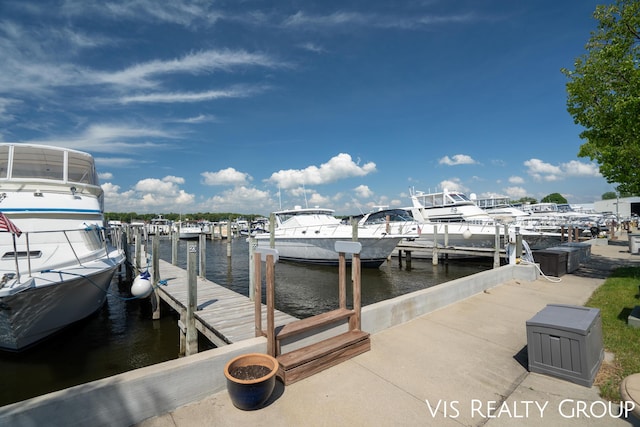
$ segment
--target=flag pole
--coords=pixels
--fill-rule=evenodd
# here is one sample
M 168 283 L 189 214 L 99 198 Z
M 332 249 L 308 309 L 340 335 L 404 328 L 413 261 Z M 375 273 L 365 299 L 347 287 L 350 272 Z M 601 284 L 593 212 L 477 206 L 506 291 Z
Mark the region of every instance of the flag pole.
M 18 257 L 16 241 L 16 236 L 14 232 L 11 232 L 13 240 L 14 256 L 17 278 L 16 282 L 19 283 L 20 279 L 20 274 L 18 264 Z

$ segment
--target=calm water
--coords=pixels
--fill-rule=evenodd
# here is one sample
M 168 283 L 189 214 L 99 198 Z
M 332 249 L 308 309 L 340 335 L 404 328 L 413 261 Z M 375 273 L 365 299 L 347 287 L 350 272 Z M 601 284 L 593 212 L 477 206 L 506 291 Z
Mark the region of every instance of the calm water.
M 129 286 L 114 279 L 106 303 L 97 313 L 30 349 L 19 353 L 0 353 L 0 406 L 86 382 L 176 358 L 179 350 L 179 338 L 177 326 L 177 315 L 165 309 L 163 319 L 152 321 L 149 301 L 123 300 L 129 296 Z M 492 268 L 492 259 L 480 262 L 459 262 L 433 267 L 430 260 L 422 261 L 414 259 L 410 272 L 399 266 L 396 258 L 378 269 L 362 269 L 362 302 L 366 305 Z M 276 308 L 298 317 L 306 317 L 335 308 L 338 304 L 338 276 L 336 267 L 307 266 L 279 263 L 276 267 Z M 243 237 L 231 242 L 232 256 L 227 258 L 227 241 L 207 241 L 207 278 L 244 295 L 248 295 L 248 244 Z M 162 238 L 160 246 L 160 257 L 170 262 L 171 246 L 168 238 Z M 187 242 L 180 241 L 178 253 L 178 265 L 186 267 Z

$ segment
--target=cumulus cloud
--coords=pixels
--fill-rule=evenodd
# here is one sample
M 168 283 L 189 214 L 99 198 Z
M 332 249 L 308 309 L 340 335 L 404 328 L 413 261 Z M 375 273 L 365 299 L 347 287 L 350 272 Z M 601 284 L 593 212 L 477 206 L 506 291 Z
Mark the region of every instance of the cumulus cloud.
M 597 177 L 601 176 L 598 165 L 593 163 L 583 163 L 576 160 L 572 160 L 572 161 L 562 164 L 562 169 L 565 171 L 567 176 Z
M 303 169 L 297 169 L 281 170 L 272 174 L 270 178 L 265 181 L 277 185 L 283 189 L 289 189 L 304 185 L 318 185 L 325 184 L 337 181 L 341 179 L 365 176 L 376 171 L 376 165 L 372 161 L 361 166 L 358 163 L 354 162 L 349 154 L 340 153 L 318 167 L 313 165 Z
M 103 190 L 105 194 L 105 210 L 125 212 L 130 211 L 138 211 L 142 206 L 146 211 L 171 210 L 175 207 L 187 207 L 192 205 L 196 197 L 179 187 L 186 182 L 183 178 L 174 176 L 167 176 L 161 179 L 153 178 L 147 178 L 140 180 L 129 190 L 120 193 L 120 187 L 111 183 L 106 183 L 102 185 Z
M 523 178 L 519 176 L 511 176 L 510 178 L 509 176 L 508 182 L 512 184 L 522 184 L 525 182 Z
M 508 187 L 504 189 L 504 190 L 509 197 L 513 200 L 521 199 L 521 198 L 529 196 L 528 195 L 528 193 L 524 188 L 516 186 L 512 186 L 514 187 Z
M 364 185 L 360 185 L 354 189 L 355 194 L 360 198 L 365 199 L 371 198 L 372 197 L 374 193 L 368 186 Z
M 545 181 L 549 182 L 561 180 L 567 177 L 597 177 L 601 176 L 598 166 L 593 163 L 585 163 L 575 160 L 562 164 L 558 166 L 547 163 L 539 159 L 533 158 L 523 162 L 527 169 L 527 173 L 537 181 Z
M 230 167 L 229 168 L 223 169 L 216 172 L 205 172 L 201 173 L 205 185 L 215 186 L 222 185 L 244 185 L 253 179 L 249 174 L 238 171 L 234 168 Z
M 448 155 L 444 157 L 439 160 L 439 164 L 449 165 L 450 166 L 466 164 L 473 164 L 477 163 L 473 158 L 467 155 L 461 154 L 456 154 L 451 159 Z
M 449 191 L 454 191 L 466 193 L 470 190 L 468 188 L 464 186 L 459 178 L 453 178 L 448 180 L 444 180 L 440 182 L 440 188 L 445 189 Z
M 271 194 L 267 191 L 260 190 L 255 188 L 243 186 L 239 186 L 226 190 L 203 203 L 202 207 L 202 211 L 232 212 L 246 212 L 249 205 L 254 213 L 266 212 L 274 210 L 273 202 Z

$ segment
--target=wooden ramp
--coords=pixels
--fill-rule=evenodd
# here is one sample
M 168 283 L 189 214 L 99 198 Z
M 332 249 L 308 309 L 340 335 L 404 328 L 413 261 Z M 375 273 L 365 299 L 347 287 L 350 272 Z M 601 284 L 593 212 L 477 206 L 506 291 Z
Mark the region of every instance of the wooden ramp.
M 195 316 L 197 330 L 218 347 L 255 337 L 255 304 L 247 297 L 201 277 L 197 277 L 197 309 Z M 184 323 L 188 301 L 188 271 L 159 259 L 160 280 L 166 281 L 166 285 L 159 285 L 157 295 L 181 315 L 181 323 Z M 275 310 L 275 325 L 283 325 L 299 319 L 285 313 Z M 263 318 L 266 324 L 266 312 Z

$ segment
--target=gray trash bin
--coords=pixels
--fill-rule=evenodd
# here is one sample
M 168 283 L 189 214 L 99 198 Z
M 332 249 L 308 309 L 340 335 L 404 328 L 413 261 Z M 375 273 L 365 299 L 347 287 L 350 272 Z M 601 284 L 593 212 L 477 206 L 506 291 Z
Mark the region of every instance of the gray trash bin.
M 629 249 L 631 254 L 638 254 L 640 251 L 640 234 L 634 233 L 636 234 L 628 234 Z
M 554 304 L 550 304 L 526 322 L 529 371 L 545 374 L 570 381 L 574 383 L 588 387 L 592 386 L 604 356 L 600 309 L 578 306 Z

